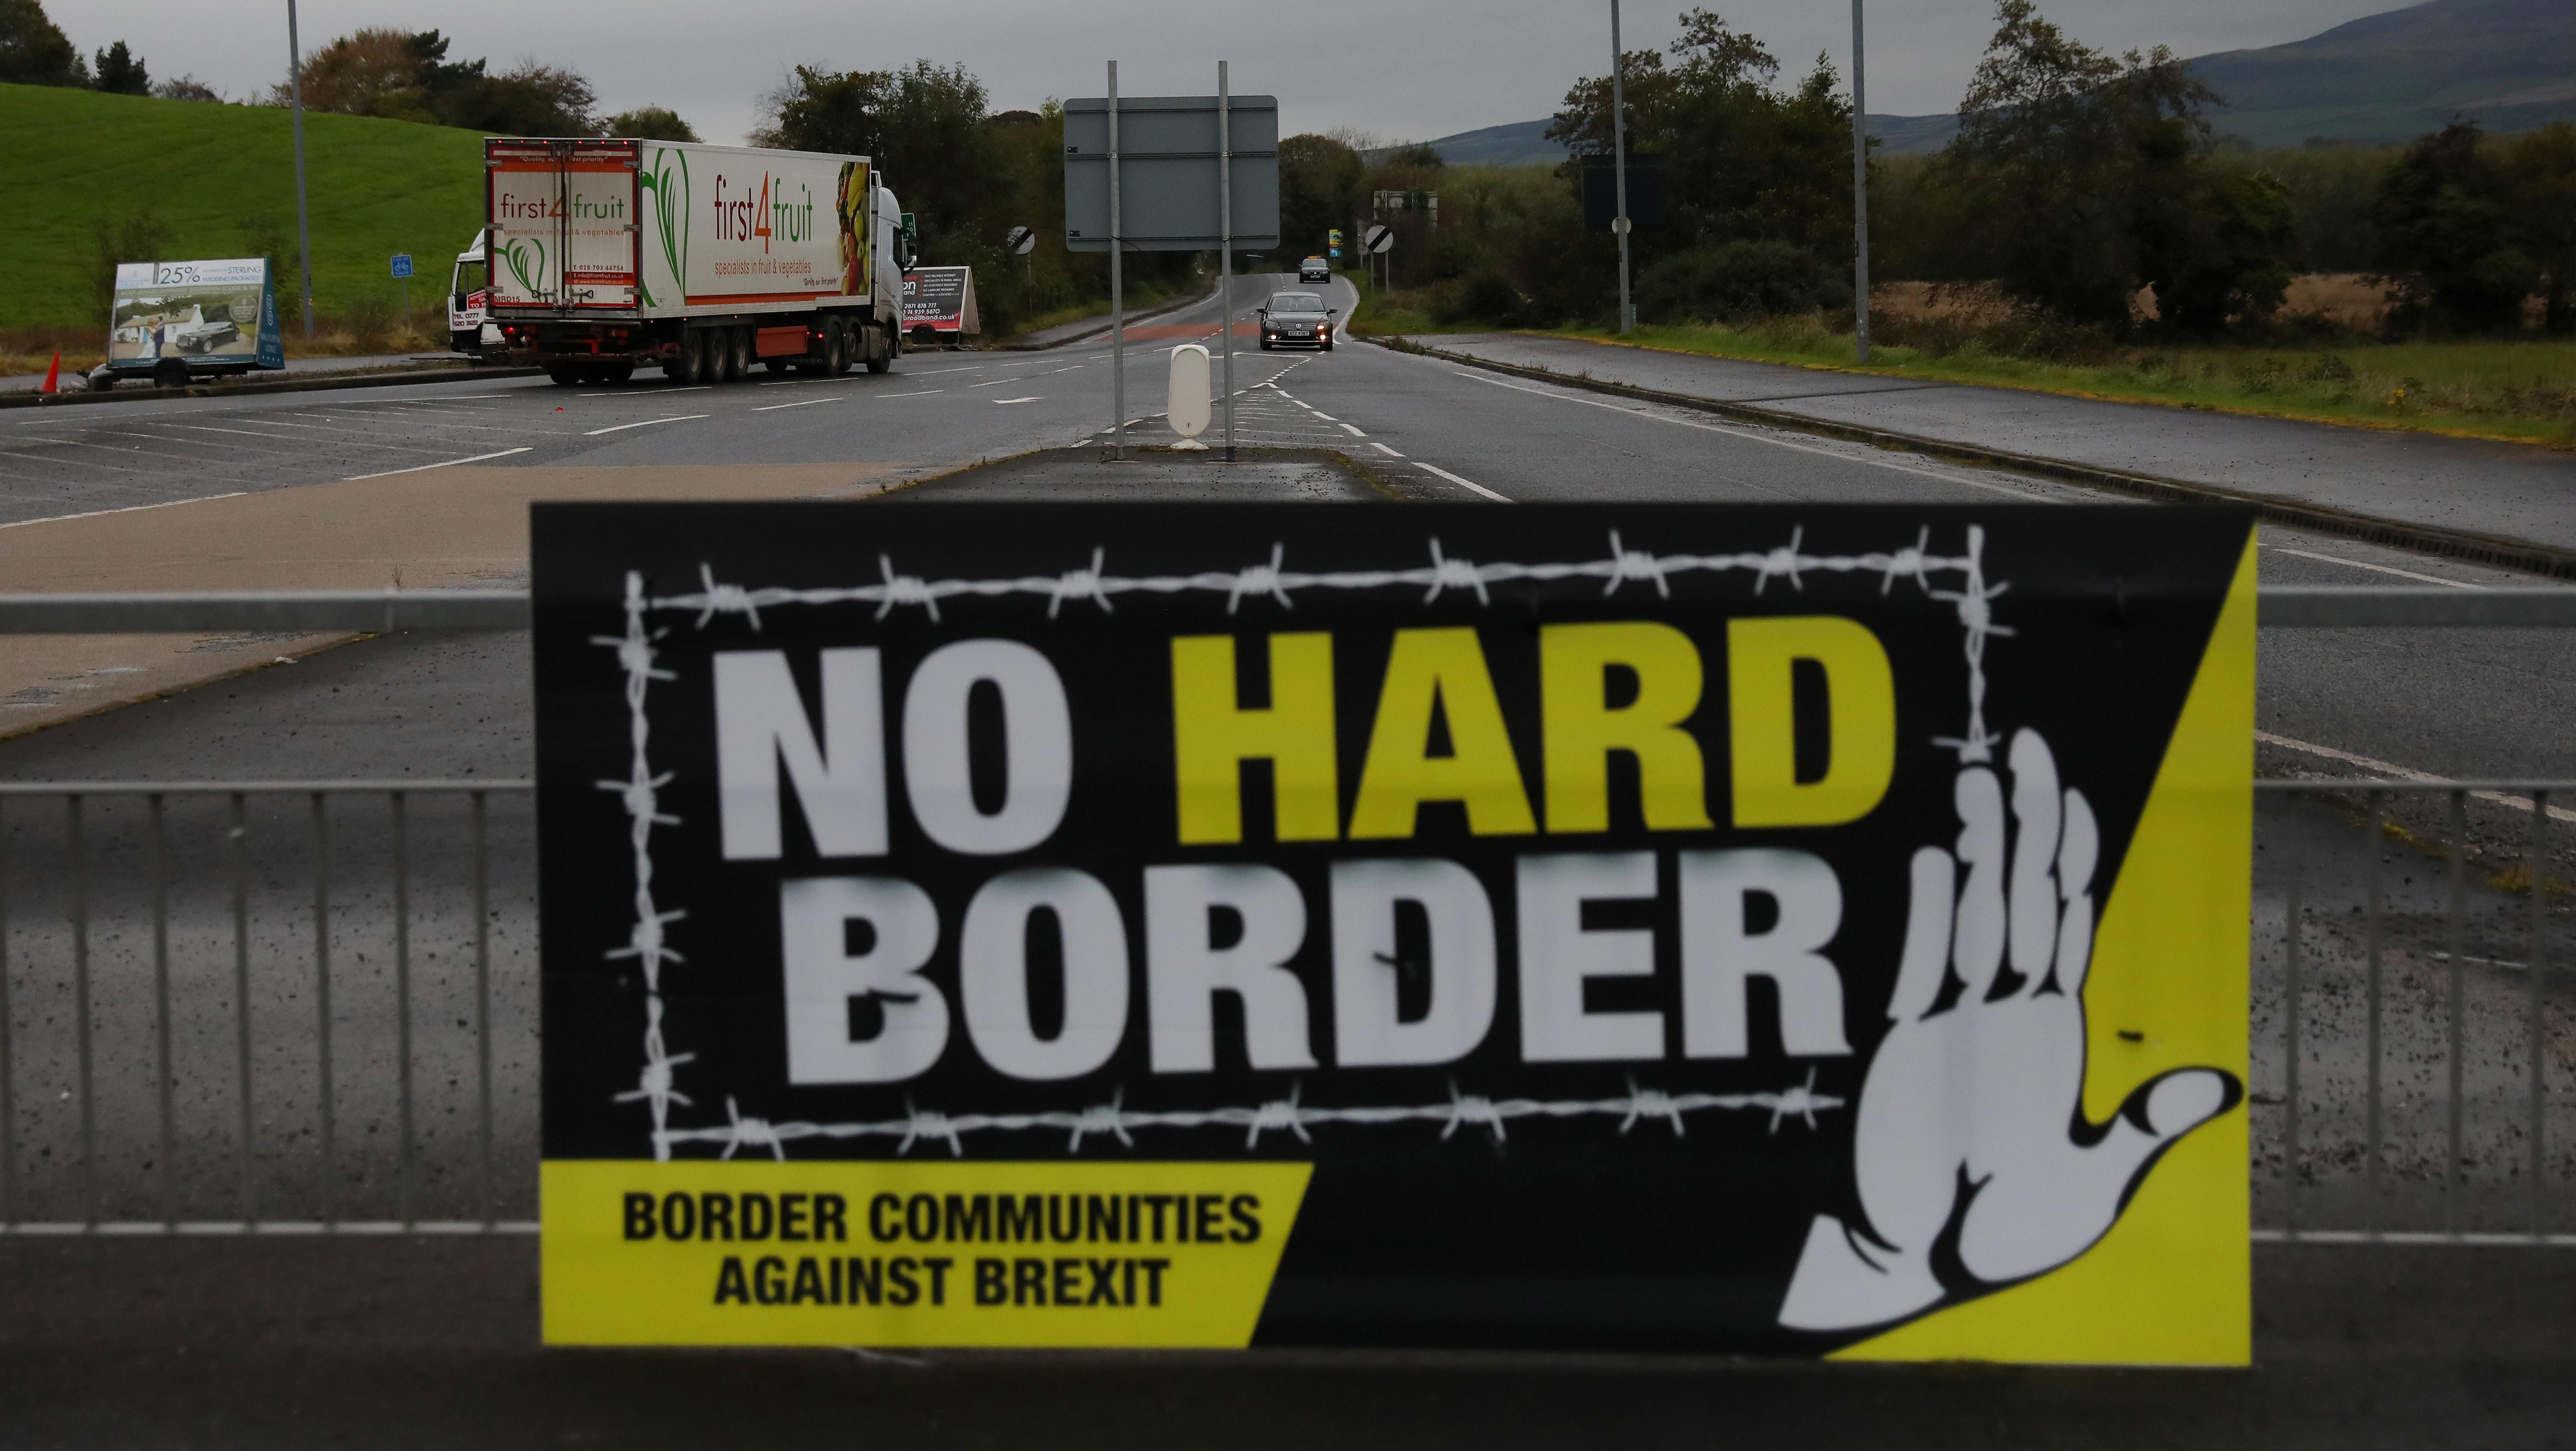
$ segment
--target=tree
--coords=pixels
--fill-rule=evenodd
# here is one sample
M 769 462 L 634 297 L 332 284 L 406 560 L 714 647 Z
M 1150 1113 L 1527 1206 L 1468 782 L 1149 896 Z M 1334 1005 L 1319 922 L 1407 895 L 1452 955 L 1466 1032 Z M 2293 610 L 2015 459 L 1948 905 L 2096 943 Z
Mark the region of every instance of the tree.
M 1689 298 L 1726 298 L 1730 314 L 1751 298 L 1796 311 L 1848 302 L 1848 287 L 1835 281 L 1851 264 L 1850 106 L 1826 57 L 1792 88 L 1777 85 L 1781 64 L 1757 38 L 1736 30 L 1714 11 L 1687 11 L 1670 57 L 1650 49 L 1624 57 L 1627 144 L 1630 154 L 1663 158 L 1665 224 L 1635 234 L 1641 274 L 1670 257 L 1652 304 L 1673 316 L 1714 314 Z M 1548 133 L 1575 153 L 1564 174 L 1575 180 L 1586 159 L 1608 157 L 1613 150 L 1610 77 L 1588 77 L 1571 88 Z
M 2576 333 L 2576 125 L 2562 120 L 2514 138 L 2501 161 L 2513 200 L 2514 236 L 2521 249 L 2544 270 L 2545 325 L 2552 334 Z
M 47 17 L 40 0 L 0 0 L 0 82 L 53 86 L 86 86 L 89 82 L 86 65 L 63 32 Z
M 437 120 L 427 108 L 421 61 L 410 34 L 387 28 L 370 28 L 342 36 L 304 57 L 298 73 L 302 105 L 312 111 L 428 122 Z M 294 98 L 294 90 L 282 82 L 271 90 L 271 104 L 286 105 Z
M 687 122 L 669 107 L 648 105 L 613 115 L 600 123 L 601 134 L 616 137 L 677 142 L 697 142 L 702 139 Z
M 1359 151 L 1335 138 L 1310 133 L 1292 136 L 1279 143 L 1282 256 L 1290 258 L 1327 254 L 1329 230 L 1353 226 L 1365 201 L 1363 185 L 1366 168 Z
M 461 92 L 447 106 L 446 124 L 502 134 L 545 137 L 585 137 L 597 134 L 598 126 L 591 114 L 597 98 L 589 82 L 576 72 L 527 61 L 500 75 L 480 78 L 480 84 Z
M 2539 265 L 2515 244 L 2512 187 L 2475 122 L 2458 121 L 2411 144 L 2384 176 L 2372 212 L 2381 243 L 2381 264 L 2400 277 L 2401 309 L 2438 325 L 2478 330 L 2518 327 L 2524 300 L 2537 280 Z
M 757 145 L 868 156 L 917 217 L 925 249 L 961 238 L 991 200 L 986 183 L 1002 166 L 994 131 L 985 125 L 988 96 L 983 84 L 960 65 L 942 66 L 922 58 L 901 71 L 837 72 L 802 65 L 764 99 L 770 117 L 751 137 Z
M 222 103 L 223 97 L 220 92 L 198 80 L 191 74 L 174 79 L 155 83 L 151 93 L 159 98 L 202 103 Z
M 127 41 L 119 40 L 95 54 L 95 88 L 104 92 L 132 95 L 151 95 L 152 87 L 143 58 L 131 53 Z
M 2224 174 L 2213 164 L 2207 108 L 2221 101 L 2165 46 L 2115 57 L 2082 44 L 2040 15 L 2033 0 L 1998 0 L 1997 27 L 1961 105 L 1959 132 L 1943 154 L 1940 180 L 1960 190 L 1975 247 L 2005 291 L 2069 321 L 2122 332 L 2131 324 L 2131 300 L 2141 287 L 2153 287 L 2161 319 L 2180 331 L 2215 331 L 2234 318 L 2261 318 L 2279 305 L 2297 250 L 2296 220 L 2287 189 L 2274 177 Z

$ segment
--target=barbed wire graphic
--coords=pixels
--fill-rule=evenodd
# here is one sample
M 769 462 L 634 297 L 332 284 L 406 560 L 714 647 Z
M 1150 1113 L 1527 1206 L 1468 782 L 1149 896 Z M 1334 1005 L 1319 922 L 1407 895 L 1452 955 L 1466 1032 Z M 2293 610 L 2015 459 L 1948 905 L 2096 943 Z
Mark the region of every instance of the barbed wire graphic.
M 1264 563 L 1179 575 L 1118 576 L 1106 573 L 1106 547 L 1094 546 L 1088 564 L 1053 576 L 934 580 L 898 572 L 890 556 L 880 554 L 878 583 L 838 588 L 750 586 L 718 581 L 704 563 L 697 591 L 650 597 L 639 571 L 625 575 L 623 634 L 591 639 L 617 654 L 630 722 L 627 777 L 595 783 L 618 797 L 629 822 L 634 916 L 625 942 L 604 956 L 638 962 L 646 981 L 646 1028 L 637 1084 L 612 1099 L 648 1105 L 655 1158 L 668 1161 L 677 1145 L 719 1145 L 726 1160 L 747 1149 L 784 1158 L 789 1142 L 894 1137 L 900 1154 L 925 1141 L 945 1142 L 960 1157 L 968 1134 L 1049 1130 L 1067 1133 L 1069 1152 L 1097 1134 L 1129 1143 L 1138 1129 L 1244 1128 L 1247 1150 L 1273 1129 L 1308 1139 L 1311 1126 L 1440 1123 L 1443 1141 L 1463 1126 L 1483 1127 L 1500 1143 L 1511 1120 L 1617 1116 L 1623 1134 L 1645 1119 L 1666 1122 L 1678 1136 L 1691 1113 L 1768 1111 L 1771 1133 L 1789 1116 L 1814 1127 L 1816 1113 L 1844 1107 L 1844 1099 L 1815 1093 L 1812 1068 L 1805 1084 L 1772 1093 L 1671 1094 L 1634 1085 L 1624 1097 L 1546 1101 L 1453 1093 L 1444 1104 L 1335 1107 L 1302 1105 L 1297 1094 L 1257 1105 L 1185 1110 L 1126 1110 L 1118 1099 L 1090 1109 L 1029 1114 L 954 1114 L 911 1107 L 898 1119 L 827 1125 L 743 1115 L 729 1095 L 725 1122 L 673 1128 L 671 1109 L 697 1107 L 677 1085 L 677 1069 L 698 1056 L 667 1051 L 661 969 L 684 960 L 667 933 L 686 911 L 661 907 L 653 892 L 652 832 L 682 822 L 659 804 L 674 775 L 654 770 L 649 752 L 651 684 L 677 678 L 656 662 L 663 632 L 647 625 L 651 613 L 689 613 L 701 630 L 719 617 L 741 616 L 758 631 L 764 609 L 874 604 L 876 620 L 915 606 L 939 624 L 941 600 L 1044 597 L 1050 619 L 1068 602 L 1087 602 L 1110 614 L 1120 595 L 1224 594 L 1229 615 L 1250 598 L 1292 609 L 1300 591 L 1415 588 L 1426 606 L 1452 590 L 1470 592 L 1487 605 L 1495 585 L 1599 578 L 1605 599 L 1630 583 L 1648 584 L 1667 599 L 1672 578 L 1696 573 L 1750 574 L 1757 596 L 1778 578 L 1803 591 L 1805 574 L 1876 574 L 1882 596 L 1907 579 L 1928 599 L 1951 605 L 1961 628 L 1968 678 L 1964 734 L 1934 739 L 1966 763 L 1990 761 L 1997 739 L 1984 724 L 1985 643 L 2012 630 L 1995 622 L 1993 602 L 2010 588 L 1984 575 L 1982 527 L 1970 524 L 1959 556 L 1934 554 L 1927 525 L 1912 544 L 1884 551 L 1819 556 L 1804 551 L 1802 526 L 1779 548 L 1724 554 L 1662 554 L 1629 548 L 1615 529 L 1604 557 L 1555 563 L 1475 562 L 1448 555 L 1435 537 L 1427 541 L 1428 563 L 1406 569 L 1310 572 L 1289 570 L 1281 543 Z
M 854 1123 L 773 1122 L 743 1115 L 728 1096 L 726 1124 L 656 1131 L 659 1148 L 681 1143 L 722 1143 L 721 1158 L 730 1159 L 743 1149 L 764 1150 L 783 1160 L 786 1143 L 804 1139 L 898 1138 L 898 1156 L 919 1143 L 945 1143 L 954 1157 L 964 1157 L 963 1136 L 991 1132 L 1055 1131 L 1068 1133 L 1068 1152 L 1079 1152 L 1085 1137 L 1112 1137 L 1133 1148 L 1132 1130 L 1157 1129 L 1244 1128 L 1247 1151 L 1268 1131 L 1285 1131 L 1310 1144 L 1309 1126 L 1439 1123 L 1444 1141 L 1463 1127 L 1484 1128 L 1498 1145 L 1507 1140 L 1507 1122 L 1529 1118 L 1618 1117 L 1623 1136 L 1641 1121 L 1663 1122 L 1677 1138 L 1686 1134 L 1685 1115 L 1710 1110 L 1769 1111 L 1774 1134 L 1784 1118 L 1798 1118 L 1814 1129 L 1816 1113 L 1845 1106 L 1842 1097 L 1815 1093 L 1813 1067 L 1804 1083 L 1781 1091 L 1738 1094 L 1667 1093 L 1630 1084 L 1628 1094 L 1617 1098 L 1544 1101 L 1521 1098 L 1496 1099 L 1461 1093 L 1453 1083 L 1449 1101 L 1425 1105 L 1330 1107 L 1301 1104 L 1299 1092 L 1257 1105 L 1196 1110 L 1127 1110 L 1119 1099 L 1083 1110 L 1016 1114 L 950 1113 L 909 1107 L 902 1118 Z

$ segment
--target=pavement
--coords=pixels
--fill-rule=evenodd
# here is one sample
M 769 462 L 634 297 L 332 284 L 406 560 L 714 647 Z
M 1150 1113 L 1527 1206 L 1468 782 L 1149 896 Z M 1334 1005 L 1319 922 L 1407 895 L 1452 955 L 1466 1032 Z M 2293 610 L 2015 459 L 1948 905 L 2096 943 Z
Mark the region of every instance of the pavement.
M 461 355 L 447 353 L 389 355 L 293 357 L 288 359 L 284 370 L 287 374 L 323 376 L 460 361 Z M 0 393 L 33 391 L 41 387 L 45 375 L 41 372 L 26 375 L 0 376 Z M 67 391 L 78 391 L 82 386 L 80 374 L 66 364 L 61 384 Z M 127 389 L 148 388 L 150 384 L 127 382 L 119 385 Z M 275 371 L 253 376 L 274 377 Z
M 0 1449 L 113 1446 L 410 1448 L 816 1444 L 957 1448 L 1185 1446 L 1423 1448 L 1794 1446 L 1822 1451 L 2015 1446 L 2113 1448 L 2561 1447 L 2576 1443 L 2576 1388 L 2566 1307 L 2576 1295 L 2576 1256 L 2541 1251 L 2258 1247 L 2255 1367 L 2247 1371 L 1797 1364 L 1687 1356 L 1276 1351 L 1213 1353 L 541 1350 L 536 1344 L 535 1248 L 532 1241 L 15 1242 L 1 1247 Z
M 1725 403 L 1751 405 L 1792 417 L 2173 480 L 2398 524 L 2530 543 L 2576 558 L 2576 454 L 2532 446 L 2083 399 L 2063 395 L 1775 365 L 1579 340 L 1504 334 L 1422 336 L 1412 343 L 1465 357 Z

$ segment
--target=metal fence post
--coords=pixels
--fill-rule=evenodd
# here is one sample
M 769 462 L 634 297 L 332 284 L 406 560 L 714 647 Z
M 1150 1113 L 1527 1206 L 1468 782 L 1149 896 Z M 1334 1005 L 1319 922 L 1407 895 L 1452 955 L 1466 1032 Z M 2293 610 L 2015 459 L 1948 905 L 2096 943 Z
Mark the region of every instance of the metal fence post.
M 2383 839 L 2386 829 L 2384 792 L 2367 792 L 2370 837 L 2368 856 L 2365 923 L 2367 966 L 2366 1001 L 2366 1229 L 2374 1239 L 2380 1230 L 2383 1150 L 2381 1042 L 2383 994 L 2382 873 Z
M 497 1222 L 498 1193 L 494 1149 L 488 883 L 488 843 L 486 794 L 480 790 L 471 793 L 473 873 L 473 902 L 475 917 L 474 961 L 476 996 L 479 1143 L 483 1194 L 483 1222 L 488 1229 Z
M 2536 791 L 2531 816 L 2528 853 L 2531 904 L 2526 974 L 2529 1054 L 2529 1164 L 2532 1234 L 2536 1239 L 2546 1233 L 2545 1157 L 2545 1081 L 2547 1064 L 2543 980 L 2546 961 L 2547 885 L 2546 833 L 2549 816 L 2549 792 Z
M 177 1182 L 175 1171 L 175 1138 L 170 986 L 169 979 L 167 887 L 168 878 L 165 803 L 162 795 L 154 793 L 146 797 L 149 837 L 148 868 L 152 875 L 151 894 L 153 914 L 152 944 L 155 997 L 156 1055 L 156 1084 L 159 1118 L 160 1175 L 165 1225 L 174 1231 L 178 1221 Z
M 407 1229 L 416 1222 L 414 1199 L 414 1087 L 408 907 L 407 795 L 398 791 L 391 794 L 391 809 L 399 1123 L 398 1216 Z
M 314 851 L 314 908 L 318 1083 L 317 1098 L 323 1180 L 321 1220 L 326 1229 L 336 1225 L 334 1086 L 329 925 L 330 839 L 323 791 L 314 791 L 310 794 Z
M 96 1147 L 89 954 L 82 794 L 75 792 L 67 795 L 66 830 L 67 834 L 66 867 L 69 877 L 69 914 L 73 940 L 74 987 L 78 1065 L 79 1120 L 82 1145 L 82 1174 L 85 1226 L 94 1232 L 101 1219 Z
M 2468 849 L 2465 790 L 2449 792 L 2449 821 L 2451 834 L 2447 1051 L 2448 1087 L 2448 1152 L 2444 1187 L 2445 1227 L 2455 1233 L 2459 1227 L 2459 1202 L 2462 1192 L 2464 1063 L 2463 1059 L 2465 970 L 2466 857 Z
M 246 1232 L 256 1231 L 257 1217 L 254 1078 L 247 917 L 246 795 L 237 791 L 230 794 L 229 832 L 232 872 L 232 903 L 236 1015 L 237 1080 L 239 1149 L 238 1156 L 240 1211 Z
M 2302 1154 L 2301 1115 L 2301 1014 L 2303 995 L 2303 862 L 2299 845 L 2298 825 L 2291 812 L 2285 811 L 2288 848 L 2285 853 L 2286 937 L 2285 978 L 2286 1009 L 2285 1040 L 2286 1080 L 2284 1094 L 2286 1200 L 2285 1223 L 2290 1238 L 2297 1238 Z

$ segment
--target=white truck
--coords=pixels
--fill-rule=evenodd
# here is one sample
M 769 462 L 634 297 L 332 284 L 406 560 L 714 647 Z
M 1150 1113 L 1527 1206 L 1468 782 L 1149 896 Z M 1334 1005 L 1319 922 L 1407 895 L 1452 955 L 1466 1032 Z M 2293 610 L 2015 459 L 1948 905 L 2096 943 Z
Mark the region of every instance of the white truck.
M 482 348 L 486 360 L 540 365 L 561 384 L 619 382 L 648 365 L 683 383 L 739 381 L 755 366 L 834 374 L 858 365 L 883 373 L 901 352 L 901 273 L 913 266 L 915 244 L 896 199 L 866 157 L 624 139 L 489 138 L 486 142 L 486 320 L 500 337 Z
M 448 302 L 448 324 L 452 350 L 476 362 L 482 361 L 487 344 L 497 350 L 501 340 L 497 329 L 488 327 L 488 257 L 485 231 L 478 230 L 468 247 L 454 258 Z

